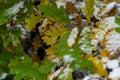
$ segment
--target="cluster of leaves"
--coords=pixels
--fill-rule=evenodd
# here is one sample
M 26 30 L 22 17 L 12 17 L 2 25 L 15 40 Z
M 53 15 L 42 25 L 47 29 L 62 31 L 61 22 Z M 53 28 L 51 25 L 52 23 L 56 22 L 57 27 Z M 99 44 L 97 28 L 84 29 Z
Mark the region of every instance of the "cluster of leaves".
M 53 2 L 53 3 L 48 2 L 47 4 L 41 3 L 40 6 L 40 11 L 43 12 L 43 16 L 47 18 L 52 18 L 57 21 L 59 22 L 59 21 L 63 24 L 69 24 L 70 22 L 70 20 L 68 16 L 65 12 L 65 8 L 62 6 L 59 7 L 61 8 L 57 8 L 57 4 Z M 54 13 L 54 14 L 53 15 L 53 13 Z
M 47 75 L 51 70 L 53 66 L 52 67 L 53 63 L 52 65 L 51 62 L 46 60 L 41 62 L 42 67 L 41 65 L 40 67 L 38 63 L 32 63 L 32 62 L 28 55 L 25 55 L 20 57 L 14 57 L 16 58 L 12 59 L 9 65 L 10 70 L 10 74 L 14 74 L 13 75 L 15 74 L 14 80 L 19 80 L 24 79 L 28 80 L 32 79 L 39 80 L 46 80 Z
M 23 80 L 21 79 L 30 80 L 46 80 L 50 72 L 55 72 L 55 67 L 57 63 L 53 61 L 56 57 L 57 58 L 64 63 L 63 68 L 66 64 L 67 66 L 69 65 L 72 70 L 73 71 L 77 69 L 82 70 L 82 71 L 87 70 L 91 73 L 97 73 L 101 76 L 105 75 L 107 76 L 107 74 L 106 69 L 105 71 L 103 67 L 103 63 L 101 60 L 98 64 L 98 58 L 88 57 L 84 57 L 84 53 L 88 53 L 86 52 L 85 52 L 79 48 L 80 43 L 78 43 L 78 39 L 81 39 L 80 36 L 84 37 L 88 42 L 89 40 L 90 42 L 90 32 L 86 32 L 86 34 L 82 34 L 82 32 L 79 37 L 78 35 L 75 44 L 73 47 L 69 47 L 67 43 L 67 40 L 70 34 L 71 29 L 70 31 L 66 26 L 66 25 L 70 24 L 71 20 L 69 18 L 65 8 L 61 5 L 58 9 L 56 2 L 49 2 L 48 0 L 44 0 L 47 2 L 41 1 L 41 3 L 35 6 L 37 15 L 33 14 L 33 5 L 29 6 L 29 2 L 33 4 L 33 0 L 26 0 L 22 2 L 21 2 L 14 0 L 13 1 L 5 0 L 8 2 L 2 2 L 0 6 L 1 7 L 6 6 L 1 10 L 0 17 L 0 73 L 7 73 L 12 76 L 13 80 Z M 19 23 L 20 24 L 26 22 L 25 27 L 28 32 L 35 32 L 36 27 L 38 31 L 38 35 L 36 33 L 32 43 L 33 53 L 28 55 L 23 52 L 23 48 L 21 44 L 20 39 L 22 34 L 21 30 L 17 27 Z M 89 24 L 90 22 L 90 18 L 92 15 L 94 11 L 94 5 L 95 1 L 93 0 L 85 0 L 85 6 L 84 11 Z M 36 53 L 41 46 L 42 48 L 44 43 L 45 44 L 49 47 L 44 49 L 46 53 L 44 58 L 43 59 L 43 60 L 38 59 L 38 61 L 34 60 L 38 58 L 38 54 L 37 56 Z M 73 59 L 72 61 L 65 63 L 67 62 L 62 59 L 66 55 L 70 55 Z M 11 10 L 14 7 L 19 4 L 23 4 L 16 9 L 17 11 L 13 14 L 9 14 Z M 69 12 L 70 14 L 74 12 L 74 11 L 75 9 L 76 13 L 79 13 L 75 7 L 71 7 L 74 9 L 73 11 Z M 45 26 L 46 29 L 43 32 L 41 26 Z M 74 5 L 71 3 L 67 3 L 67 7 L 69 7 L 69 5 Z M 67 79 L 61 78 L 64 80 L 69 80 L 70 78 L 69 76 Z M 89 42 L 88 43 L 84 45 L 88 45 L 91 46 Z M 72 72 L 68 75 L 72 77 Z M 14 19 L 16 16 L 17 20 L 16 21 Z M 104 74 L 102 75 L 102 71 L 104 71 Z M 7 27 L 8 23 L 10 28 Z M 101 66 L 98 69 L 97 66 Z M 15 21 L 15 22 L 13 25 L 13 21 Z M 28 10 L 26 13 L 26 9 Z M 78 18 L 80 17 L 79 15 Z M 85 35 L 88 34 L 89 34 L 89 35 Z

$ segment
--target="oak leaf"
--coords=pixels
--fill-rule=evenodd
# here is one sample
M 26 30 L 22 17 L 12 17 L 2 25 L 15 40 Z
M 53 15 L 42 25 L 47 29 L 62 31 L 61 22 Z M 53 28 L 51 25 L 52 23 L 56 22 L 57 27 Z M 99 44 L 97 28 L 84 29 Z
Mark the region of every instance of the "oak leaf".
M 26 24 L 25 28 L 29 31 L 29 32 L 35 28 L 37 23 L 42 21 L 42 17 L 40 16 L 31 15 L 30 18 L 29 18 L 25 20 Z
M 103 47 L 107 46 L 106 45 L 106 40 L 104 40 L 100 42 L 100 46 Z
M 51 59 L 55 57 L 54 52 L 55 54 L 55 48 L 53 46 L 49 47 L 49 48 L 45 50 L 47 57 L 47 59 Z
M 100 51 L 100 55 L 101 57 L 105 57 L 109 58 L 110 56 L 108 51 L 104 49 L 101 49 Z
M 42 41 L 41 41 L 39 36 L 35 36 L 35 38 L 33 40 L 32 44 L 34 48 L 34 49 L 36 52 L 41 45 L 42 45 Z
M 68 31 L 67 28 L 62 28 L 64 27 L 57 28 L 54 26 L 50 26 L 50 30 L 46 30 L 44 34 L 45 36 L 42 37 L 43 41 L 48 45 L 54 45 L 57 41 L 59 37 L 61 37 Z
M 33 63 L 38 62 L 36 63 L 40 63 L 40 59 L 37 54 L 33 53 L 31 56 L 32 60 Z
M 42 12 L 44 17 L 48 18 L 52 18 L 54 20 L 58 22 L 61 22 L 63 24 L 69 24 L 70 22 L 70 20 L 68 16 L 65 12 L 65 8 L 62 6 L 59 8 L 58 8 L 56 3 L 55 2 L 51 3 L 50 2 L 46 4 L 42 2 L 41 1 L 40 7 L 39 7 L 41 12 Z
M 104 68 L 104 63 L 101 59 L 100 61 L 97 57 L 92 57 L 89 59 L 93 62 L 95 69 L 95 73 L 97 73 L 101 78 L 103 76 L 107 78 L 108 76 L 107 70 Z
M 70 14 L 78 13 L 78 11 L 76 7 L 75 7 L 73 3 L 69 2 L 67 2 L 66 5 L 66 11 L 69 15 Z

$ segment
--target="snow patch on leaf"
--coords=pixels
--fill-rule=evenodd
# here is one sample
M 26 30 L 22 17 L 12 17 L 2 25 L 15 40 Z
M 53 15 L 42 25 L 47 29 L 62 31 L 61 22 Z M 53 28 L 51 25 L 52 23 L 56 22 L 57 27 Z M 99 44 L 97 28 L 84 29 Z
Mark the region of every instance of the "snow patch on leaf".
M 69 76 L 72 72 L 72 71 L 71 67 L 70 69 L 68 65 L 63 71 L 63 74 L 60 74 L 58 78 L 58 80 L 60 79 L 61 80 L 68 80 Z
M 70 55 L 66 55 L 62 57 L 64 58 L 63 59 L 65 63 L 69 63 L 73 61 L 74 60 L 76 60 Z
M 73 28 L 68 39 L 67 40 L 68 46 L 71 47 L 75 44 L 75 41 L 78 35 L 78 31 L 79 32 L 77 27 Z
M 19 3 L 14 5 L 14 6 L 10 8 L 6 11 L 6 15 L 7 15 L 11 16 L 16 14 L 16 12 L 17 14 L 20 9 L 21 7 L 22 9 L 24 5 L 24 1 L 21 2 L 19 2 Z

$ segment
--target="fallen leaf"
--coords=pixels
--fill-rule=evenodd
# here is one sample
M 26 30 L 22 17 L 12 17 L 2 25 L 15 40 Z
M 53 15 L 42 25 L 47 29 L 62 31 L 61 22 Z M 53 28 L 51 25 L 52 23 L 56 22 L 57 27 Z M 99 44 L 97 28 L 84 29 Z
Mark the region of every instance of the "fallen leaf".
M 84 12 L 85 12 L 88 23 L 90 23 L 91 19 L 90 21 L 90 17 L 93 15 L 94 11 L 94 8 L 95 0 L 85 0 L 85 5 Z
M 110 58 L 109 52 L 107 50 L 103 49 L 101 49 L 100 52 L 100 57 L 105 57 Z
M 107 46 L 106 45 L 106 40 L 104 40 L 100 42 L 100 46 L 103 47 Z
M 76 7 L 75 7 L 73 3 L 69 2 L 67 2 L 66 5 L 66 11 L 69 15 L 70 14 L 78 13 L 78 11 Z
M 25 28 L 29 31 L 29 32 L 35 28 L 37 23 L 42 21 L 42 17 L 40 16 L 31 15 L 30 18 L 29 18 L 25 20 L 26 24 Z
M 101 59 L 100 61 L 97 57 L 90 57 L 90 59 L 93 63 L 95 67 L 95 73 L 97 73 L 100 77 L 104 77 L 103 76 L 107 78 L 108 78 L 108 74 L 106 69 L 104 67 L 104 63 Z
M 40 59 L 37 54 L 33 53 L 32 55 L 31 53 L 32 62 L 35 63 L 35 62 L 40 63 Z
M 33 40 L 32 44 L 34 48 L 34 49 L 36 52 L 41 45 L 42 45 L 42 41 L 41 41 L 39 36 L 35 36 L 35 38 Z
M 51 59 L 55 57 L 54 52 L 55 54 L 55 48 L 53 46 L 49 47 L 49 48 L 45 50 L 47 57 L 47 59 Z
M 46 35 L 42 37 L 43 41 L 48 45 L 51 45 L 52 46 L 57 42 L 58 38 L 64 36 L 64 34 L 68 31 L 67 28 L 62 28 L 64 27 L 57 28 L 54 26 L 50 26 L 49 29 L 44 32 L 44 35 Z
M 75 21 L 77 26 L 81 26 L 82 22 L 82 19 L 80 15 L 78 15 L 77 17 L 76 15 Z

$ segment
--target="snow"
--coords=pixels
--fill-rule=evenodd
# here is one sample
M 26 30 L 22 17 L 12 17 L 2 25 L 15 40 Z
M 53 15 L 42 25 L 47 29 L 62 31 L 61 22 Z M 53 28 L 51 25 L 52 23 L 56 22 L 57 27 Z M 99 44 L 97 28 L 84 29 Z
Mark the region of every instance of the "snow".
M 95 8 L 93 15 L 94 15 L 96 19 L 101 20 L 98 16 L 98 14 L 99 10 L 101 9 L 96 6 L 94 6 L 94 10 Z
M 102 57 L 101 61 L 102 60 L 105 64 L 106 63 L 110 60 L 106 57 Z
M 27 38 L 26 35 L 28 35 L 27 31 L 25 28 L 24 29 L 22 24 L 18 24 L 17 27 L 21 30 L 22 34 L 21 37 L 22 39 L 26 39 Z
M 96 49 L 94 48 L 96 47 L 91 46 L 91 40 L 87 39 L 90 37 L 90 28 L 89 27 L 85 27 L 80 34 L 80 38 L 81 37 L 79 41 L 80 46 L 81 50 L 85 53 L 92 53 L 92 50 Z
M 95 38 L 91 40 L 91 44 L 95 46 L 98 46 L 96 45 L 106 37 L 104 36 L 108 31 L 117 27 L 119 26 L 115 23 L 115 17 L 109 17 L 107 18 L 106 18 L 102 21 L 101 22 L 99 26 L 99 28 L 96 28 L 91 31 L 94 33 L 95 33 Z
M 26 58 L 24 56 L 20 56 L 20 59 L 23 60 Z
M 42 28 L 43 32 L 44 32 L 43 28 L 44 30 L 47 25 L 49 21 L 49 19 L 45 18 L 43 21 L 42 25 L 39 27 L 39 30 L 41 30 Z M 41 32 L 42 31 L 40 31 L 40 32 Z
M 60 8 L 62 6 L 65 8 L 66 3 L 62 1 L 56 1 L 57 7 Z
M 63 59 L 65 63 L 69 63 L 73 61 L 74 60 L 76 60 L 70 55 L 65 55 L 64 54 Z
M 68 39 L 67 40 L 68 46 L 71 47 L 75 44 L 75 41 L 78 35 L 78 31 L 79 32 L 77 27 L 73 28 Z
M 115 17 L 107 17 L 109 18 L 105 18 L 103 22 L 102 20 L 102 22 L 107 24 L 108 28 L 114 28 L 119 26 L 119 25 L 115 23 Z
M 75 0 L 64 0 L 65 2 L 69 2 L 74 3 L 77 1 Z
M 11 16 L 16 14 L 16 12 L 17 14 L 20 9 L 21 7 L 22 9 L 24 5 L 24 1 L 21 1 L 23 2 L 18 2 L 20 3 L 16 4 L 12 7 L 7 10 L 6 15 L 7 15 Z
M 54 78 L 55 78 L 59 75 L 63 68 L 62 66 L 60 69 L 55 72 L 50 76 L 49 75 L 49 80 L 54 80 Z
M 80 1 L 79 1 L 75 3 L 75 7 L 79 10 L 78 11 L 83 9 L 85 5 L 85 3 Z
M 71 73 L 72 71 L 71 67 L 70 69 L 68 65 L 63 71 L 63 74 L 59 75 L 58 79 L 65 79 L 66 80 Z
M 74 13 L 75 14 L 70 14 L 69 17 L 70 19 L 74 19 L 78 14 Z
M 89 75 L 84 77 L 82 80 L 99 80 L 99 77 L 101 77 L 97 74 L 92 74 L 94 75 L 91 74 Z
M 112 55 L 116 53 L 117 53 L 117 51 L 120 47 L 120 34 L 114 31 L 112 31 L 112 33 L 111 31 L 106 39 L 107 40 L 106 45 L 106 51 L 107 49 L 110 53 Z
M 99 16 L 102 16 L 111 11 L 115 6 L 116 2 L 112 2 L 108 4 L 104 10 Z
M 119 80 L 120 78 L 120 67 L 118 68 L 116 68 L 112 70 L 114 71 L 110 72 L 109 77 L 110 78 L 113 80 L 116 80 L 114 79 Z
M 110 69 L 114 69 L 118 67 L 119 67 L 119 60 L 115 59 L 110 61 L 109 60 L 106 64 L 106 68 L 107 67 Z
M 9 74 L 5 73 L 1 73 L 3 74 L 0 74 L 0 80 L 5 79 L 5 77 Z

